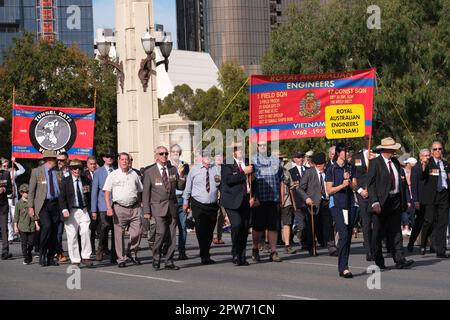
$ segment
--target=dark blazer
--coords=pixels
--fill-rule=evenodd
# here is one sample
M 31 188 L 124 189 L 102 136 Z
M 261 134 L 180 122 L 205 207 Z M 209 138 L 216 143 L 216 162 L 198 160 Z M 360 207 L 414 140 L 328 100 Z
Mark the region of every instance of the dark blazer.
M 302 166 L 303 169 L 301 175 L 299 171 L 299 170 L 295 165 L 293 168 L 289 169 L 289 172 L 293 181 L 295 182 L 299 182 L 300 183 L 302 177 L 309 168 Z M 298 189 L 299 188 L 297 188 L 293 190 L 293 191 L 295 203 L 297 208 L 303 207 L 305 206 L 304 199 L 302 199 L 301 195 Z
M 365 160 L 364 154 L 362 149 L 358 153 L 354 154 L 352 158 L 351 165 L 354 171 L 357 182 L 356 189 L 357 190 L 361 189 L 359 188 L 365 189 L 367 186 L 367 166 Z
M 60 214 L 63 219 L 62 211 L 66 209 L 70 212 L 73 208 L 75 197 L 75 190 L 72 175 L 70 175 L 63 179 L 60 185 L 61 188 L 59 198 Z M 87 208 L 90 204 L 89 200 L 91 199 L 91 185 L 89 181 L 85 176 L 81 175 L 80 177 L 82 184 L 82 189 L 84 206 Z
M 186 182 L 185 177 L 181 178 L 178 173 L 178 169 L 173 166 L 169 168 L 167 165 L 167 173 L 170 184 L 170 193 L 167 192 L 162 181 L 162 176 L 158 167 L 156 164 L 146 167 L 144 174 L 144 178 L 142 198 L 144 213 L 150 213 L 156 217 L 163 217 L 170 213 L 175 219 L 178 215 L 177 206 L 176 189 L 180 190 L 184 190 Z
M 220 184 L 221 205 L 225 208 L 236 210 L 240 207 L 244 199 L 246 178 L 244 173 L 240 171 L 238 164 L 237 164 L 235 160 L 233 164 L 222 164 L 221 167 L 221 186 Z
M 431 157 L 426 165 L 425 170 L 421 173 L 424 181 L 423 204 L 434 204 L 437 192 L 438 176 L 432 175 L 433 170 L 437 170 L 439 169 L 433 157 Z M 448 188 L 446 189 L 448 193 L 449 187 L 450 180 L 448 179 L 448 175 L 450 172 L 448 161 L 442 160 L 444 165 L 444 169 L 446 172 L 446 178 Z M 422 169 L 419 163 L 415 166 L 419 166 Z
M 306 201 L 307 198 L 311 198 L 315 206 L 320 205 L 322 196 L 321 193 L 321 187 L 319 178 L 317 172 L 316 168 L 313 167 L 308 170 L 306 170 L 304 175 L 300 181 L 299 191 L 303 201 Z
M 10 171 L 6 170 L 0 170 L 0 187 L 1 187 L 5 188 L 5 192 L 1 193 L 0 196 L 0 203 L 8 203 L 7 195 L 12 194 L 12 183 L 10 173 Z
M 367 181 L 369 196 L 369 208 L 376 202 L 379 202 L 382 209 L 384 207 L 390 191 L 391 182 L 390 181 L 390 174 L 388 169 L 382 156 L 380 154 L 377 158 L 370 160 L 369 170 L 367 176 Z M 398 173 L 398 179 L 400 193 L 402 213 L 407 210 L 406 189 L 406 179 L 405 174 L 398 160 L 394 156 L 391 160 Z
M 419 161 L 411 170 L 411 175 L 410 179 L 411 183 L 411 190 L 412 202 L 415 203 L 417 202 L 423 204 L 424 198 L 423 191 L 424 193 L 424 182 L 425 184 L 424 176 L 422 170 L 422 166 L 420 162 Z

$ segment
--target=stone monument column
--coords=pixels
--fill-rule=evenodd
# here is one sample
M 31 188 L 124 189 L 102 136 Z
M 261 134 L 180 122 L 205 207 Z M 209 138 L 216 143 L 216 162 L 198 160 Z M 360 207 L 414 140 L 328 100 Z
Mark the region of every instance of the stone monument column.
M 145 93 L 138 74 L 142 60 L 146 58 L 146 54 L 142 46 L 141 38 L 147 30 L 154 35 L 153 0 L 115 0 L 116 22 L 116 45 L 118 58 L 123 64 L 125 78 L 124 83 L 124 92 L 118 85 L 117 94 L 117 120 L 118 152 L 128 152 L 134 157 L 133 167 L 138 168 L 154 163 L 154 150 L 158 145 L 159 137 L 158 120 L 159 116 L 156 86 L 156 71 L 153 71 Z M 152 64 L 152 70 L 157 70 L 153 59 Z

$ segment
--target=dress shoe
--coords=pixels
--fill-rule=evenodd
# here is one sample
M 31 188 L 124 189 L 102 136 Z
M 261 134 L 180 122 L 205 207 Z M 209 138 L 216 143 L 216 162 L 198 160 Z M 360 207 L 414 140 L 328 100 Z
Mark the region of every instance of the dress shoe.
M 233 256 L 232 261 L 233 264 L 237 265 L 239 261 L 238 261 L 237 257 Z
M 59 263 L 53 258 L 49 259 L 48 258 L 47 265 L 48 266 L 59 266 Z
M 101 261 L 103 260 L 104 256 L 103 252 L 99 251 L 97 251 L 96 254 L 96 260 L 100 262 Z
M 366 261 L 370 262 L 373 261 L 374 261 L 374 259 L 372 255 L 368 253 L 367 255 L 366 253 Z
M 275 251 L 271 253 L 270 256 L 269 260 L 272 262 L 280 262 L 282 261 L 280 257 L 279 257 L 277 252 Z
M 3 255 L 2 253 L 1 259 L 4 260 L 10 259 L 12 256 L 12 254 L 10 253 L 4 253 Z
M 178 270 L 181 268 L 172 263 L 169 264 L 166 264 L 164 268 L 170 270 Z
M 160 270 L 160 262 L 155 260 L 152 262 L 152 264 L 153 268 L 157 271 Z
M 118 264 L 118 268 L 125 268 L 126 266 L 126 262 L 121 262 Z
M 127 256 L 128 260 L 135 265 L 141 265 L 141 262 L 139 258 L 138 258 L 136 254 L 135 254 L 134 258 L 131 254 L 132 253 L 128 253 Z
M 340 272 L 339 275 L 341 277 L 346 278 L 348 279 L 353 278 L 353 274 L 348 270 L 343 271 L 345 272 Z
M 178 261 L 179 260 L 187 260 L 189 259 L 187 255 L 183 252 L 179 253 Z
M 39 263 L 42 267 L 46 267 L 47 265 L 47 259 L 45 255 L 41 254 L 40 253 L 39 259 Z
M 93 267 L 93 262 L 89 259 L 82 259 L 82 263 L 87 267 L 89 268 Z
M 439 258 L 448 259 L 450 256 L 448 254 L 444 253 L 440 254 L 438 254 L 435 256 Z
M 295 254 L 297 251 L 293 249 L 289 246 L 285 247 L 285 252 L 288 254 Z
M 215 264 L 215 261 L 209 258 L 205 258 L 207 259 L 202 259 L 201 262 L 204 266 L 205 265 Z
M 63 263 L 68 261 L 68 259 L 69 258 L 65 257 L 64 253 L 59 254 L 57 255 L 57 259 L 59 263 Z
M 414 260 L 408 260 L 404 259 L 400 261 L 395 264 L 395 268 L 398 269 L 402 269 L 410 267 L 414 262 Z
M 414 244 L 408 243 L 407 247 L 407 251 L 410 253 L 413 252 L 414 246 Z
M 425 255 L 426 253 L 426 248 L 422 248 L 424 247 L 420 248 L 420 253 L 421 255 Z
M 249 266 L 250 264 L 245 260 L 241 261 L 238 261 L 236 265 L 239 266 Z
M 253 249 L 252 252 L 252 260 L 255 262 L 259 262 L 261 261 L 259 253 L 259 249 Z

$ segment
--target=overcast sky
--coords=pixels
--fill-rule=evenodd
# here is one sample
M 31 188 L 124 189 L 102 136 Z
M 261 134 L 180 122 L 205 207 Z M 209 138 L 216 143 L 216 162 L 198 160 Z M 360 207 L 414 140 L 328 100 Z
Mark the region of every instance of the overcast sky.
M 176 9 L 175 0 L 154 0 L 154 14 L 155 24 L 164 24 L 164 30 L 172 33 L 172 37 L 175 47 L 177 47 L 176 32 Z M 97 28 L 115 28 L 115 10 L 114 5 L 115 1 L 111 0 L 93 0 L 94 26 L 94 36 L 95 38 Z

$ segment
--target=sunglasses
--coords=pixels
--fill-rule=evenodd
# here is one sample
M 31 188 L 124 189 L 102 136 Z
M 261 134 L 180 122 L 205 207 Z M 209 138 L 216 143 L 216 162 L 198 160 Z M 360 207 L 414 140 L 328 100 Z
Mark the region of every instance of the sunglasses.
M 167 152 L 162 152 L 158 153 L 160 156 L 167 156 L 170 154 Z
M 64 162 L 67 160 L 63 159 L 57 159 L 58 162 Z
M 71 170 L 81 170 L 81 168 L 79 167 L 72 167 Z
M 441 151 L 444 149 L 442 148 L 433 148 L 433 151 L 437 151 L 437 150 Z

